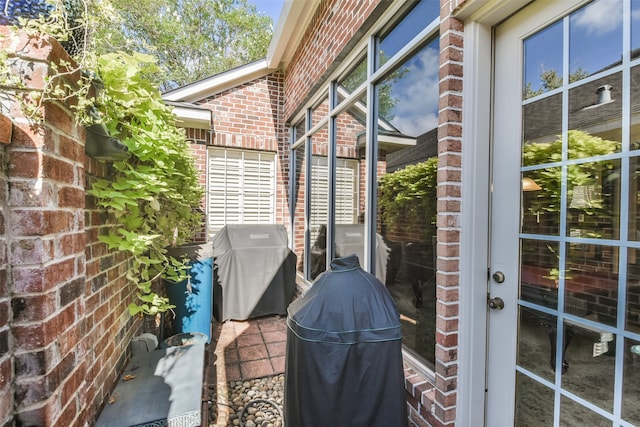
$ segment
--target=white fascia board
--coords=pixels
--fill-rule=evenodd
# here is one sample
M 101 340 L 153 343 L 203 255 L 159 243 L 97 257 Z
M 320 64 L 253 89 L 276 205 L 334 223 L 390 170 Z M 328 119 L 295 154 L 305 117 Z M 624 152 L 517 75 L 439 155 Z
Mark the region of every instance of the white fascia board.
M 266 58 L 213 76 L 168 92 L 162 95 L 164 100 L 178 102 L 195 102 L 239 85 L 269 74 L 275 70 L 268 68 Z
M 191 108 L 180 106 L 173 106 L 173 112 L 176 117 L 176 123 L 179 127 L 212 130 L 212 115 L 211 110 L 199 108 Z
M 269 67 L 273 69 L 281 69 L 283 64 L 286 66 L 290 61 L 302 38 L 321 0 L 285 0 L 273 36 L 272 40 L 267 52 L 267 62 Z

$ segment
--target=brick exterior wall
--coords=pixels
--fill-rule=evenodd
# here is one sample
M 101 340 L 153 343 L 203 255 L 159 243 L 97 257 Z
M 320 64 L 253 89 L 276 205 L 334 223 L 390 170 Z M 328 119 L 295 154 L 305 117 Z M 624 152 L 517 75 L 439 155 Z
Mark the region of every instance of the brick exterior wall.
M 283 92 L 283 75 L 280 71 L 268 75 L 243 84 L 200 101 L 200 106 L 211 109 L 215 134 L 211 144 L 222 147 L 272 152 L 276 154 L 276 223 L 285 225 L 288 230 L 290 221 L 288 195 L 289 165 L 289 136 L 283 120 L 284 97 Z M 202 152 L 201 147 L 197 149 L 198 159 L 197 166 L 206 165 L 206 150 Z M 206 179 L 206 170 L 202 169 L 203 179 Z M 203 163 L 199 161 L 201 157 L 205 159 Z
M 5 164 L 6 154 L 6 144 L 10 143 L 10 136 L 11 124 L 7 117 L 0 115 L 0 134 L 5 135 L 0 142 L 0 425 L 7 425 L 12 418 L 13 396 L 11 385 L 13 381 L 13 368 L 11 355 L 13 351 L 10 333 L 9 317 L 11 312 L 11 304 L 9 284 L 8 244 L 6 224 L 6 218 L 8 210 L 8 178 Z
M 441 0 L 440 48 L 440 93 L 438 139 L 437 210 L 437 262 L 436 295 L 437 299 L 436 314 L 436 383 L 433 415 L 437 421 L 431 425 L 453 425 L 456 417 L 455 411 L 458 367 L 457 360 L 458 340 L 460 235 L 461 231 L 460 218 L 461 190 L 462 134 L 463 23 L 451 17 L 450 12 L 459 1 L 452 3 L 446 0 Z
M 45 121 L 36 123 L 24 117 L 17 105 L 13 105 L 9 115 L 12 120 L 13 135 L 8 145 L 0 143 L 0 285 L 0 421 L 3 425 L 80 426 L 92 424 L 101 406 L 106 402 L 126 360 L 129 342 L 141 324 L 129 315 L 126 307 L 132 299 L 132 287 L 126 285 L 127 258 L 110 251 L 96 237 L 103 232 L 104 218 L 85 191 L 92 176 L 109 177 L 109 167 L 87 157 L 84 152 L 84 128 L 76 124 L 69 109 L 62 105 L 47 103 L 41 108 Z M 25 84 L 34 89 L 41 88 L 50 62 L 69 58 L 57 42 L 48 39 L 30 40 L 21 33 L 17 40 L 8 37 L 0 40 L 1 48 L 21 53 L 15 72 L 21 75 Z M 0 27 L 0 34 L 8 34 L 7 28 Z
M 450 426 L 454 424 L 455 416 L 457 377 L 457 357 L 459 285 L 460 201 L 461 156 L 462 67 L 463 30 L 462 23 L 451 18 L 450 11 L 461 2 L 456 0 L 452 5 L 448 0 L 442 0 L 441 5 L 441 23 L 440 98 L 438 140 L 438 200 L 437 287 L 436 354 L 435 385 L 428 381 L 426 377 L 408 366 L 405 371 L 410 426 Z M 326 0 L 321 2 L 288 68 L 285 78 L 285 115 L 287 119 L 297 112 L 337 61 L 376 9 L 380 2 L 372 1 L 355 2 L 342 0 Z M 296 215 L 300 215 L 303 194 L 298 193 Z M 302 241 L 303 233 L 296 229 L 296 241 Z

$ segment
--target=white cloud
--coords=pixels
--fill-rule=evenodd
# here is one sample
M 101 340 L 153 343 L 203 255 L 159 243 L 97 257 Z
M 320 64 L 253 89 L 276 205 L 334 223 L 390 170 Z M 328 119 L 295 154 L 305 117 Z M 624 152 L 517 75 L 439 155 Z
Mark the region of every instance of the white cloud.
M 580 29 L 588 34 L 599 36 L 621 28 L 623 15 L 622 3 L 618 0 L 600 0 L 586 7 L 576 15 L 572 23 Z
M 397 102 L 392 112 L 395 117 L 392 124 L 403 133 L 412 136 L 417 136 L 437 126 L 438 119 L 437 114 L 439 94 L 438 87 L 439 52 L 435 49 L 427 48 L 419 53 L 407 66 L 408 72 L 405 78 L 395 84 L 393 94 Z

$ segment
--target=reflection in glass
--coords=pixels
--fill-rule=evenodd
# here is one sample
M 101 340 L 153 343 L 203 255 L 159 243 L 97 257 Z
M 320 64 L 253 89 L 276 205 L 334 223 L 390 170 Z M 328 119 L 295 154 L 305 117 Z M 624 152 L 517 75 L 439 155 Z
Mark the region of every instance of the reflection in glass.
M 632 241 L 640 241 L 640 157 L 631 157 L 629 162 L 630 166 L 629 177 L 629 233 L 628 238 Z
M 568 144 L 569 149 L 568 158 L 572 159 L 585 158 L 615 153 L 620 151 L 622 136 L 622 73 L 618 73 L 572 88 L 569 93 L 569 126 L 570 132 Z
M 322 120 L 327 118 L 329 109 L 328 98 L 326 97 L 312 108 L 311 119 L 311 127 L 313 127 L 319 123 Z
M 605 245 L 597 245 L 578 243 L 567 243 L 567 253 L 565 283 L 565 304 L 564 311 L 594 321 L 612 326 L 616 326 L 617 316 L 618 263 L 619 257 L 619 248 Z
M 637 58 L 640 53 L 640 0 L 631 0 L 631 59 Z
M 523 165 L 528 166 L 553 162 L 557 162 L 561 160 L 561 142 L 558 146 L 554 146 L 551 152 L 547 146 L 562 140 L 558 136 L 562 134 L 562 94 L 557 93 L 553 95 L 543 98 L 523 106 L 523 140 L 525 143 L 523 146 Z M 534 156 L 539 148 L 545 156 Z M 535 147 L 535 145 L 541 145 L 541 147 Z
M 367 63 L 367 56 L 360 60 L 352 70 L 342 79 L 338 83 L 338 103 L 342 102 L 343 99 L 347 97 L 357 89 L 360 85 L 366 81 Z
M 629 127 L 630 135 L 630 150 L 636 150 L 640 149 L 640 66 L 635 67 L 631 68 L 631 90 L 630 99 L 631 109 L 630 107 L 631 115 L 631 122 Z
M 552 390 L 538 382 L 536 382 L 520 372 L 516 372 L 516 390 L 515 413 L 515 420 L 514 425 L 520 427 L 549 426 L 553 426 L 554 406 L 554 394 Z
M 294 214 L 293 249 L 296 254 L 298 262 L 298 270 L 302 272 L 304 264 L 305 230 L 305 223 L 304 219 L 305 207 L 306 164 L 305 149 L 304 143 L 294 151 L 295 161 L 295 178 L 293 192 L 294 196 L 292 209 Z
M 328 129 L 326 125 L 312 136 L 311 170 L 310 211 L 308 214 L 310 230 L 309 229 L 311 247 L 310 250 L 310 270 L 309 268 L 310 279 L 315 279 L 320 273 L 326 269 L 326 254 L 327 250 L 326 233 L 326 228 L 328 217 L 328 183 L 329 179 L 328 162 Z
M 559 21 L 525 40 L 524 43 L 524 80 L 523 95 L 524 99 L 530 98 L 560 87 L 562 83 L 562 22 Z
M 378 85 L 379 97 L 379 109 L 380 119 L 378 126 L 382 132 L 393 133 L 414 137 L 421 135 L 427 129 L 434 129 L 438 126 L 437 119 L 439 95 L 438 89 L 439 85 L 438 69 L 439 65 L 439 40 L 435 39 L 417 52 Z
M 610 160 L 599 162 L 576 164 L 567 166 L 567 235 L 576 238 L 604 238 L 615 239 L 619 237 L 620 224 L 619 211 L 620 189 L 620 160 Z
M 624 352 L 623 394 L 622 409 L 622 419 L 633 425 L 640 425 L 640 405 L 637 404 L 640 400 L 640 383 L 638 380 L 638 372 L 640 369 L 640 342 L 629 339 L 625 339 Z
M 557 242 L 527 239 L 521 239 L 520 299 L 536 304 L 553 309 L 557 309 L 558 300 L 557 293 L 559 275 L 559 251 Z
M 378 85 L 379 106 L 380 116 L 377 122 L 378 158 L 378 206 L 377 229 L 383 241 L 378 246 L 386 245 L 389 249 L 386 273 L 386 283 L 399 309 L 403 331 L 403 343 L 406 349 L 422 359 L 433 369 L 435 362 L 436 300 L 435 295 L 436 223 L 437 127 L 438 97 L 438 41 L 434 40 L 423 47 Z
M 627 277 L 626 312 L 626 330 L 636 333 L 640 333 L 640 249 L 629 248 L 627 258 Z
M 299 142 L 301 138 L 305 135 L 306 131 L 305 126 L 305 121 L 303 120 L 299 122 L 294 126 L 295 134 L 295 139 L 294 143 L 295 143 Z
M 518 328 L 518 341 L 517 358 L 516 363 L 521 367 L 551 382 L 554 382 L 555 351 L 556 343 L 556 316 L 549 315 L 528 308 L 520 307 L 520 313 Z
M 552 168 L 541 169 L 524 172 L 522 176 L 523 189 L 522 194 L 522 233 L 531 234 L 558 235 L 560 222 L 560 203 L 562 170 L 561 166 Z M 531 145 L 524 148 L 533 147 L 540 148 L 540 145 Z
M 379 66 L 382 66 L 390 58 L 402 49 L 412 39 L 431 23 L 435 19 L 439 18 L 440 12 L 440 4 L 439 0 L 422 0 L 411 10 L 405 18 L 388 33 L 380 38 L 379 47 Z
M 566 397 L 562 395 L 561 399 L 560 410 L 560 425 L 564 427 L 611 427 L 613 422 L 609 420 Z M 592 384 L 589 386 L 593 389 L 597 388 L 597 384 Z
M 621 62 L 622 58 L 622 35 L 623 1 L 598 0 L 570 15 L 569 30 L 569 65 L 570 81 L 573 82 L 601 71 Z

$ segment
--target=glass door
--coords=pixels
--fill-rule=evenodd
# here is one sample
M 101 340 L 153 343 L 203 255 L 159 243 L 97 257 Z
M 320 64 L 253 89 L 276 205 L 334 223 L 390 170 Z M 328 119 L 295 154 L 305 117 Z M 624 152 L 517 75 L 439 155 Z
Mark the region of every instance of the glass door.
M 488 298 L 489 348 L 487 374 L 487 426 L 640 426 L 640 263 L 640 89 L 640 39 L 639 2 L 599 0 L 592 2 L 535 2 L 496 29 L 495 54 L 493 173 L 491 260 Z

